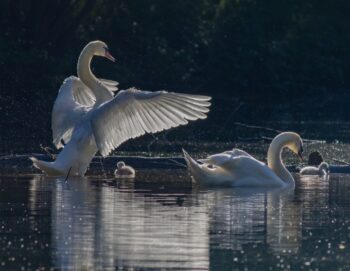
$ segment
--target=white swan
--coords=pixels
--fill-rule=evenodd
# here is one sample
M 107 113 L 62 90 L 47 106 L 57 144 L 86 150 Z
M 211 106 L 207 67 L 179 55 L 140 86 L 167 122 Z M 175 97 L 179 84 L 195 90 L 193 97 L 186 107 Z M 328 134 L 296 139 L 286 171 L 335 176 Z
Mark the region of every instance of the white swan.
M 318 167 L 310 166 L 305 167 L 300 170 L 300 175 L 316 175 L 323 176 L 329 174 L 329 164 L 325 162 L 322 162 Z
M 294 178 L 286 168 L 281 159 L 282 150 L 286 147 L 293 151 L 301 158 L 302 148 L 302 140 L 299 135 L 293 132 L 285 132 L 276 136 L 272 141 L 268 150 L 267 158 L 268 162 L 268 166 L 242 151 L 238 150 L 238 155 L 233 156 L 227 153 L 223 153 L 211 156 L 206 159 L 201 160 L 205 164 L 199 164 L 184 150 L 184 156 L 189 170 L 194 180 L 200 184 L 211 186 L 223 186 L 246 187 L 295 187 Z
M 130 166 L 124 165 L 126 164 L 122 161 L 119 161 L 117 164 L 117 168 L 114 173 L 115 177 L 118 178 L 135 178 L 135 170 Z
M 54 176 L 65 175 L 84 175 L 94 155 L 99 151 L 103 156 L 107 156 L 111 151 L 127 140 L 148 133 L 153 133 L 172 128 L 199 119 L 205 119 L 210 105 L 210 97 L 206 96 L 184 94 L 161 91 L 151 92 L 138 90 L 133 88 L 120 91 L 113 97 L 113 91 L 117 90 L 117 82 L 96 78 L 91 71 L 90 64 L 93 56 L 102 56 L 114 61 L 105 42 L 95 41 L 87 44 L 80 54 L 77 67 L 79 78 L 72 76 L 64 80 L 54 104 L 52 115 L 52 122 L 53 142 L 58 149 L 63 147 L 62 140 L 66 144 L 54 162 L 47 162 L 31 157 L 34 166 L 42 170 L 48 175 Z

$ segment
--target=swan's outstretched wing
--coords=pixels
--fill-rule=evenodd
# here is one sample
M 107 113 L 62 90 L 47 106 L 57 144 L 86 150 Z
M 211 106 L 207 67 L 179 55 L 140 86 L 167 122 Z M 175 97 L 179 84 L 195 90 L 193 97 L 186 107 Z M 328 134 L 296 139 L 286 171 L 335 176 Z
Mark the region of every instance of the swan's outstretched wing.
M 133 89 L 121 91 L 110 101 L 95 109 L 91 118 L 92 127 L 96 143 L 100 153 L 104 156 L 108 155 L 112 150 L 128 139 L 137 137 L 147 133 L 153 133 L 179 126 L 187 124 L 189 121 L 206 118 L 206 114 L 209 110 L 210 102 L 210 97 L 205 96 L 182 94 L 163 91 L 152 92 Z
M 95 97 L 91 90 L 83 84 L 79 78 L 72 76 L 65 79 L 59 90 L 59 92 L 54 104 L 52 114 L 52 121 L 53 143 L 57 148 L 63 147 L 61 140 L 65 141 L 67 143 L 70 139 L 73 131 L 76 124 L 80 122 L 82 118 L 95 102 Z

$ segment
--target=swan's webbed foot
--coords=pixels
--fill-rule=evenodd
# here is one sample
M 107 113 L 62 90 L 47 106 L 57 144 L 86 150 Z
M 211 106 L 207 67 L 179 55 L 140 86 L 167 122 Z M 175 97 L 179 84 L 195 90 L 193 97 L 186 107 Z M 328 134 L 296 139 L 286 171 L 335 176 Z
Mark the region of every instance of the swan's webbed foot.
M 51 148 L 47 146 L 48 147 L 44 147 L 41 143 L 40 145 L 40 148 L 48 155 L 54 160 L 56 159 L 56 155 L 51 152 L 53 152 L 55 151 Z

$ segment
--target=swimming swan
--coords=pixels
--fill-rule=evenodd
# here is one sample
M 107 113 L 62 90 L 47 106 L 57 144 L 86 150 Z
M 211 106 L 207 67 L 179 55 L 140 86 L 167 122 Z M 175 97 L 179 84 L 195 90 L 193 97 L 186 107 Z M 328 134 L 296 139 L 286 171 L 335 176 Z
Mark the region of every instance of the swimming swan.
M 83 176 L 96 152 L 99 151 L 105 157 L 122 143 L 129 139 L 138 137 L 146 133 L 153 133 L 179 126 L 198 119 L 205 119 L 208 112 L 211 98 L 206 96 L 184 94 L 162 91 L 151 92 L 138 90 L 134 88 L 119 91 L 115 96 L 113 92 L 117 90 L 118 82 L 96 78 L 89 67 L 93 56 L 101 56 L 113 61 L 115 60 L 111 55 L 106 44 L 100 41 L 94 41 L 87 44 L 80 54 L 77 67 L 78 77 L 72 76 L 66 78 L 61 86 L 52 111 L 52 121 L 53 143 L 58 149 L 63 148 L 54 162 L 47 162 L 31 157 L 34 166 L 42 170 L 48 175 L 55 176 L 74 175 Z M 60 142 L 64 141 L 65 146 Z
M 281 159 L 281 155 L 284 148 L 287 147 L 301 158 L 302 148 L 303 143 L 299 135 L 293 132 L 285 132 L 276 136 L 272 141 L 269 147 L 267 155 L 268 166 L 244 152 L 240 150 L 236 153 L 243 152 L 243 153 L 233 156 L 228 153 L 223 153 L 210 156 L 206 159 L 201 160 L 203 164 L 198 163 L 185 151 L 183 151 L 188 168 L 194 180 L 200 184 L 211 186 L 253 187 L 295 187 L 295 182 L 293 176 L 286 168 Z
M 328 174 L 329 172 L 329 164 L 325 162 L 322 162 L 318 167 L 310 166 L 305 167 L 300 170 L 300 175 L 316 175 L 323 176 Z
M 115 177 L 118 178 L 135 178 L 135 170 L 130 166 L 124 165 L 126 164 L 122 161 L 119 161 L 117 164 L 117 168 L 114 173 Z

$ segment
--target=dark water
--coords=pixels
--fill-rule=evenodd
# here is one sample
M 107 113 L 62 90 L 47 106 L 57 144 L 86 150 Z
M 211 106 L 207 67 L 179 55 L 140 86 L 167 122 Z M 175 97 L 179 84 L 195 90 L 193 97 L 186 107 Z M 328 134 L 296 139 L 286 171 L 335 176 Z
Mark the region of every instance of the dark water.
M 142 176 L 134 182 L 126 181 L 86 179 L 70 179 L 67 183 L 60 179 L 51 179 L 38 176 L 33 177 L 0 179 L 0 270 L 52 269 L 67 270 L 116 270 L 132 268 L 139 270 L 149 269 L 234 270 L 350 270 L 350 176 L 334 175 L 329 179 L 309 178 L 297 178 L 297 187 L 295 191 L 236 189 L 217 189 L 181 188 L 141 184 Z M 161 179 L 175 180 L 187 175 L 161 175 Z

